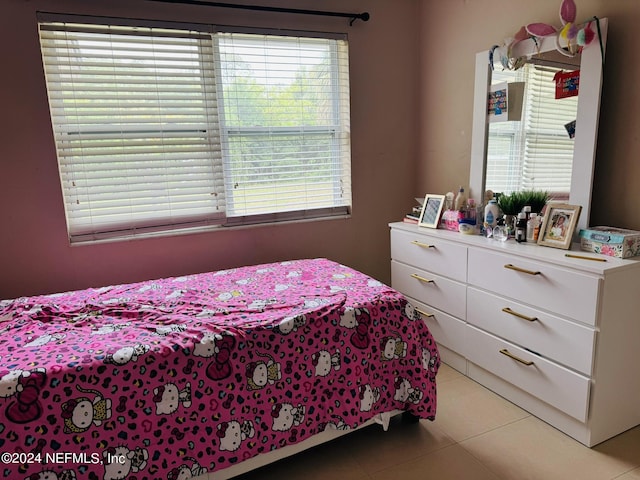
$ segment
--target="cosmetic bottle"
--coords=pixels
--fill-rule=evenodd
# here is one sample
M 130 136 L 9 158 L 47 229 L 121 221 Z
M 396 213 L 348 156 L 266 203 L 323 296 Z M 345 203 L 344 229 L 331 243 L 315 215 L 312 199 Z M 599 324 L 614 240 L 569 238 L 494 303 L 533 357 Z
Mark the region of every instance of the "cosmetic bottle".
M 537 222 L 534 226 L 533 239 L 534 242 L 538 242 L 540 230 L 543 222 L 543 216 L 539 215 L 536 218 Z
M 448 210 L 452 210 L 454 209 L 454 205 L 455 195 L 453 192 L 447 192 L 445 196 L 445 202 L 443 210 L 445 211 Z
M 536 213 L 531 213 L 527 223 L 526 238 L 527 242 L 536 242 L 537 238 L 534 239 L 537 223 L 538 225 L 538 218 Z
M 499 215 L 499 210 L 496 199 L 492 199 L 486 204 L 484 212 L 484 221 L 486 225 L 492 228 L 496 226 Z
M 476 224 L 477 212 L 477 208 L 474 199 L 470 198 L 467 202 L 466 209 L 465 218 L 468 219 L 470 224 Z
M 509 237 L 509 229 L 505 226 L 503 218 L 499 218 L 496 223 L 496 225 L 493 229 L 493 238 L 502 242 L 508 241 Z
M 527 224 L 527 216 L 525 212 L 520 212 L 517 217 L 517 221 L 515 231 L 515 240 L 519 243 L 526 242 Z
M 463 187 L 461 186 L 455 200 L 455 209 L 458 211 L 464 211 L 465 207 L 466 207 L 468 198 Z

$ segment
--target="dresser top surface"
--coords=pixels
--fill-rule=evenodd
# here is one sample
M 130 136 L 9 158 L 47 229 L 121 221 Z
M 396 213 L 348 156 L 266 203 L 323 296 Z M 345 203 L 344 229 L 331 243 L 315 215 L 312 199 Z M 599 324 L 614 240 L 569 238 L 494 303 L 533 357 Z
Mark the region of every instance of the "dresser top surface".
M 467 235 L 442 229 L 432 229 L 402 222 L 388 224 L 391 228 L 418 235 L 456 243 L 520 257 L 524 259 L 551 262 L 558 266 L 568 267 L 577 270 L 604 275 L 618 271 L 633 268 L 640 268 L 640 257 L 634 257 L 630 259 L 623 259 L 601 255 L 581 250 L 579 244 L 573 244 L 570 250 L 565 250 L 548 247 L 526 242 L 518 244 L 513 238 L 504 242 L 478 235 Z

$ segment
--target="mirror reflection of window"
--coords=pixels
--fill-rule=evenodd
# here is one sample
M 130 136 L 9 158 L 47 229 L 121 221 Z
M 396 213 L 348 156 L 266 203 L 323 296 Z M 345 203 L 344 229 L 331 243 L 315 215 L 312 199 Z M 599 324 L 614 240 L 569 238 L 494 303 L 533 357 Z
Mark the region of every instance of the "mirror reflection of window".
M 529 63 L 519 70 L 513 71 L 500 71 L 498 67 L 492 74 L 492 84 L 504 82 L 526 81 L 521 121 L 489 123 L 487 159 L 486 188 L 497 192 L 511 192 L 526 189 L 546 190 L 552 193 L 554 197 L 568 197 L 571 181 L 574 141 L 567 129 L 567 124 L 576 120 L 578 96 L 569 97 L 556 100 L 554 77 L 558 71 L 568 71 L 572 69 L 546 65 L 536 65 Z

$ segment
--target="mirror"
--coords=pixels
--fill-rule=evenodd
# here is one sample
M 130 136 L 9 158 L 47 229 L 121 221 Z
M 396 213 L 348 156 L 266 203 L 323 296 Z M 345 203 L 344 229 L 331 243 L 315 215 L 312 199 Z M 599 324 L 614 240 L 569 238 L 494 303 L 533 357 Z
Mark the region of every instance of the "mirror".
M 556 36 L 551 36 L 537 39 L 538 45 L 531 39 L 520 42 L 514 47 L 513 57 L 529 57 L 528 65 L 522 69 L 504 73 L 524 75 L 526 69 L 542 71 L 552 76 L 554 69 L 561 69 L 565 71 L 580 69 L 579 95 L 572 100 L 577 104 L 577 112 L 567 115 L 575 115 L 575 135 L 572 141 L 564 141 L 562 147 L 554 148 L 554 151 L 563 150 L 568 157 L 565 184 L 556 188 L 542 188 L 528 180 L 523 182 L 521 178 L 509 184 L 512 190 L 532 188 L 568 192 L 568 203 L 582 206 L 582 212 L 576 230 L 587 227 L 589 220 L 596 148 L 604 50 L 606 44 L 607 28 L 607 19 L 599 19 L 600 42 L 597 37 L 575 57 L 568 57 L 559 53 L 556 48 Z M 470 184 L 471 195 L 483 202 L 484 192 L 491 184 L 503 186 L 507 183 L 496 183 L 496 176 L 491 174 L 506 167 L 495 162 L 487 162 L 488 152 L 497 150 L 497 143 L 489 144 L 489 132 L 492 127 L 487 112 L 487 96 L 496 78 L 492 78 L 492 73 L 489 63 L 489 50 L 476 54 L 473 123 L 471 155 Z M 502 75 L 502 67 L 497 63 L 495 77 Z M 497 139 L 492 130 L 492 142 Z M 573 155 L 568 149 L 573 143 Z M 516 176 L 521 177 L 522 173 L 517 170 Z

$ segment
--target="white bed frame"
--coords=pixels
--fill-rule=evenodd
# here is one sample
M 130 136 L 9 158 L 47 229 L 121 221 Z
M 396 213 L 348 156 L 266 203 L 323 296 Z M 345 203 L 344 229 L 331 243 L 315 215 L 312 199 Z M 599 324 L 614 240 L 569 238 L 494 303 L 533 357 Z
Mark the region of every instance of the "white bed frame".
M 354 429 L 342 430 L 332 429 L 328 429 L 296 444 L 286 446 L 273 451 L 261 454 L 219 471 L 209 473 L 195 477 L 191 480 L 227 480 L 237 476 L 270 464 L 282 459 L 289 457 L 308 449 L 322 444 L 376 423 L 381 425 L 384 431 L 387 431 L 391 417 L 404 412 L 398 410 L 390 412 L 379 414 L 373 418 Z

